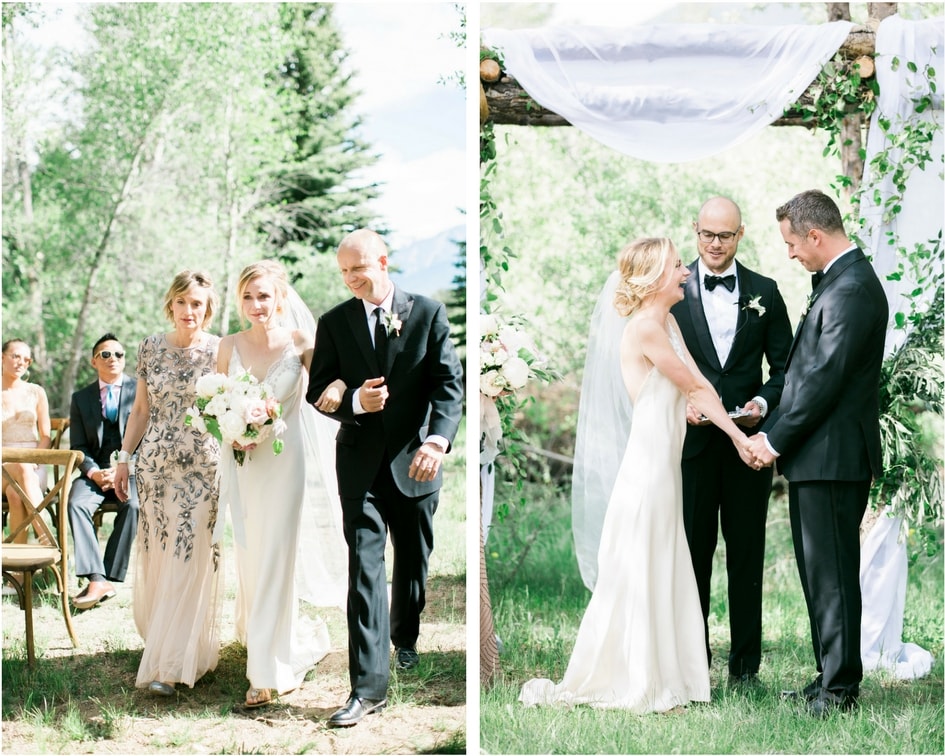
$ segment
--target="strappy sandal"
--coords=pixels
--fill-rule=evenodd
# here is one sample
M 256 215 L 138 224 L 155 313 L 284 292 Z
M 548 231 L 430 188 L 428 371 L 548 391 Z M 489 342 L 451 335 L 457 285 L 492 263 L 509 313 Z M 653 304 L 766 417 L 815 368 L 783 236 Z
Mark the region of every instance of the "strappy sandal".
M 254 687 L 250 687 L 246 693 L 245 702 L 246 708 L 256 708 L 268 705 L 272 702 L 272 695 L 270 689 L 258 689 Z

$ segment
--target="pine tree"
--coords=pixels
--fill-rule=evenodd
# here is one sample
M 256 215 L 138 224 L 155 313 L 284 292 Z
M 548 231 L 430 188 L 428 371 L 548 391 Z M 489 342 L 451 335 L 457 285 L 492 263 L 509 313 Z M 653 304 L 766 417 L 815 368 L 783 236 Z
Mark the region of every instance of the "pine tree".
M 279 17 L 283 32 L 292 40 L 292 50 L 272 79 L 285 114 L 285 134 L 289 147 L 283 164 L 268 173 L 267 178 L 275 187 L 261 216 L 260 229 L 276 256 L 290 264 L 301 261 L 313 253 L 333 251 L 347 232 L 371 223 L 375 216 L 365 204 L 378 195 L 377 183 L 358 181 L 353 175 L 376 162 L 378 156 L 370 154 L 368 145 L 356 136 L 361 120 L 354 112 L 353 104 L 359 93 L 353 86 L 352 75 L 343 69 L 347 56 L 329 4 L 307 3 L 286 3 L 280 6 Z

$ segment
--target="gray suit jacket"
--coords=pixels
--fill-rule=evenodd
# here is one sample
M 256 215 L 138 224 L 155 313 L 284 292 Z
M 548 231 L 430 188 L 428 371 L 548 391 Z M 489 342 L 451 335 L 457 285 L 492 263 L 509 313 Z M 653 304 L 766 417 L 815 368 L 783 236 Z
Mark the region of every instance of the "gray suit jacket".
M 791 482 L 827 480 L 838 481 L 864 481 L 882 473 L 881 445 L 879 425 L 879 386 L 888 318 L 887 298 L 871 264 L 860 249 L 855 249 L 837 260 L 811 295 L 809 310 L 798 326 L 787 360 L 784 389 L 779 407 L 763 427 L 773 448 L 780 453 L 778 469 Z
M 97 469 L 110 466 L 102 449 L 103 423 L 102 406 L 98 378 L 89 385 L 73 393 L 70 411 L 70 448 L 82 451 L 86 457 L 80 466 L 81 473 L 86 476 Z M 118 420 L 120 433 L 123 436 L 128 418 L 136 395 L 137 381 L 125 373 L 120 394 Z

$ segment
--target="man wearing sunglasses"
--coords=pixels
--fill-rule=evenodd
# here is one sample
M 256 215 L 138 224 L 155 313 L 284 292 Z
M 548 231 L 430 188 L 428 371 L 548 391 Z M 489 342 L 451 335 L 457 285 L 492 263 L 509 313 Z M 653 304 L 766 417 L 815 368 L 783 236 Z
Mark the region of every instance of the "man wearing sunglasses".
M 734 419 L 749 436 L 760 428 L 760 421 L 778 407 L 784 383 L 784 368 L 792 338 L 788 314 L 776 282 L 736 262 L 736 251 L 745 231 L 738 205 L 726 197 L 714 197 L 704 203 L 693 226 L 699 257 L 689 266 L 693 274 L 685 282 L 685 299 L 672 307 L 684 340 L 702 374 L 712 383 L 729 413 L 741 408 L 745 414 Z M 684 523 L 705 620 L 706 648 L 711 661 L 708 634 L 711 574 L 720 525 L 725 542 L 730 633 L 729 682 L 736 685 L 755 684 L 761 658 L 762 596 L 766 516 L 772 481 L 771 470 L 754 470 L 743 463 L 727 437 L 690 406 L 687 411 L 688 426 L 682 457 Z M 766 361 L 768 377 L 763 376 Z
M 114 334 L 106 333 L 93 346 L 91 364 L 99 376 L 91 384 L 73 394 L 70 413 L 70 444 L 72 449 L 83 451 L 85 458 L 80 467 L 81 476 L 73 482 L 69 498 L 69 520 L 75 546 L 76 576 L 88 579 L 88 584 L 72 601 L 76 608 L 82 610 L 90 609 L 117 594 L 112 581 L 122 582 L 127 571 L 138 518 L 138 500 L 134 477 L 130 477 L 130 490 L 127 502 L 118 501 L 114 488 L 114 471 L 111 465 L 112 454 L 121 448 L 124 429 L 135 398 L 136 381 L 125 373 L 125 350 Z M 113 530 L 108 539 L 103 557 L 100 551 L 93 520 L 94 514 L 105 501 L 114 502 L 117 509 Z

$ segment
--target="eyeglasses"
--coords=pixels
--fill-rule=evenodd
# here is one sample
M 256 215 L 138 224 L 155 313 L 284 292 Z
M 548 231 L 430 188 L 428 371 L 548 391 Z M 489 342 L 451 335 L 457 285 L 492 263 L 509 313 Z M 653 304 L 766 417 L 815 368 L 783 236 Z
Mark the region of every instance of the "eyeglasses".
M 100 357 L 104 359 L 109 359 L 113 356 L 118 359 L 123 359 L 126 353 L 119 351 L 113 351 L 103 350 L 96 355 L 96 357 Z
M 712 243 L 716 237 L 723 244 L 731 242 L 737 234 L 737 232 L 725 231 L 718 233 L 714 233 L 707 230 L 699 230 L 697 233 L 700 240 L 705 243 Z

